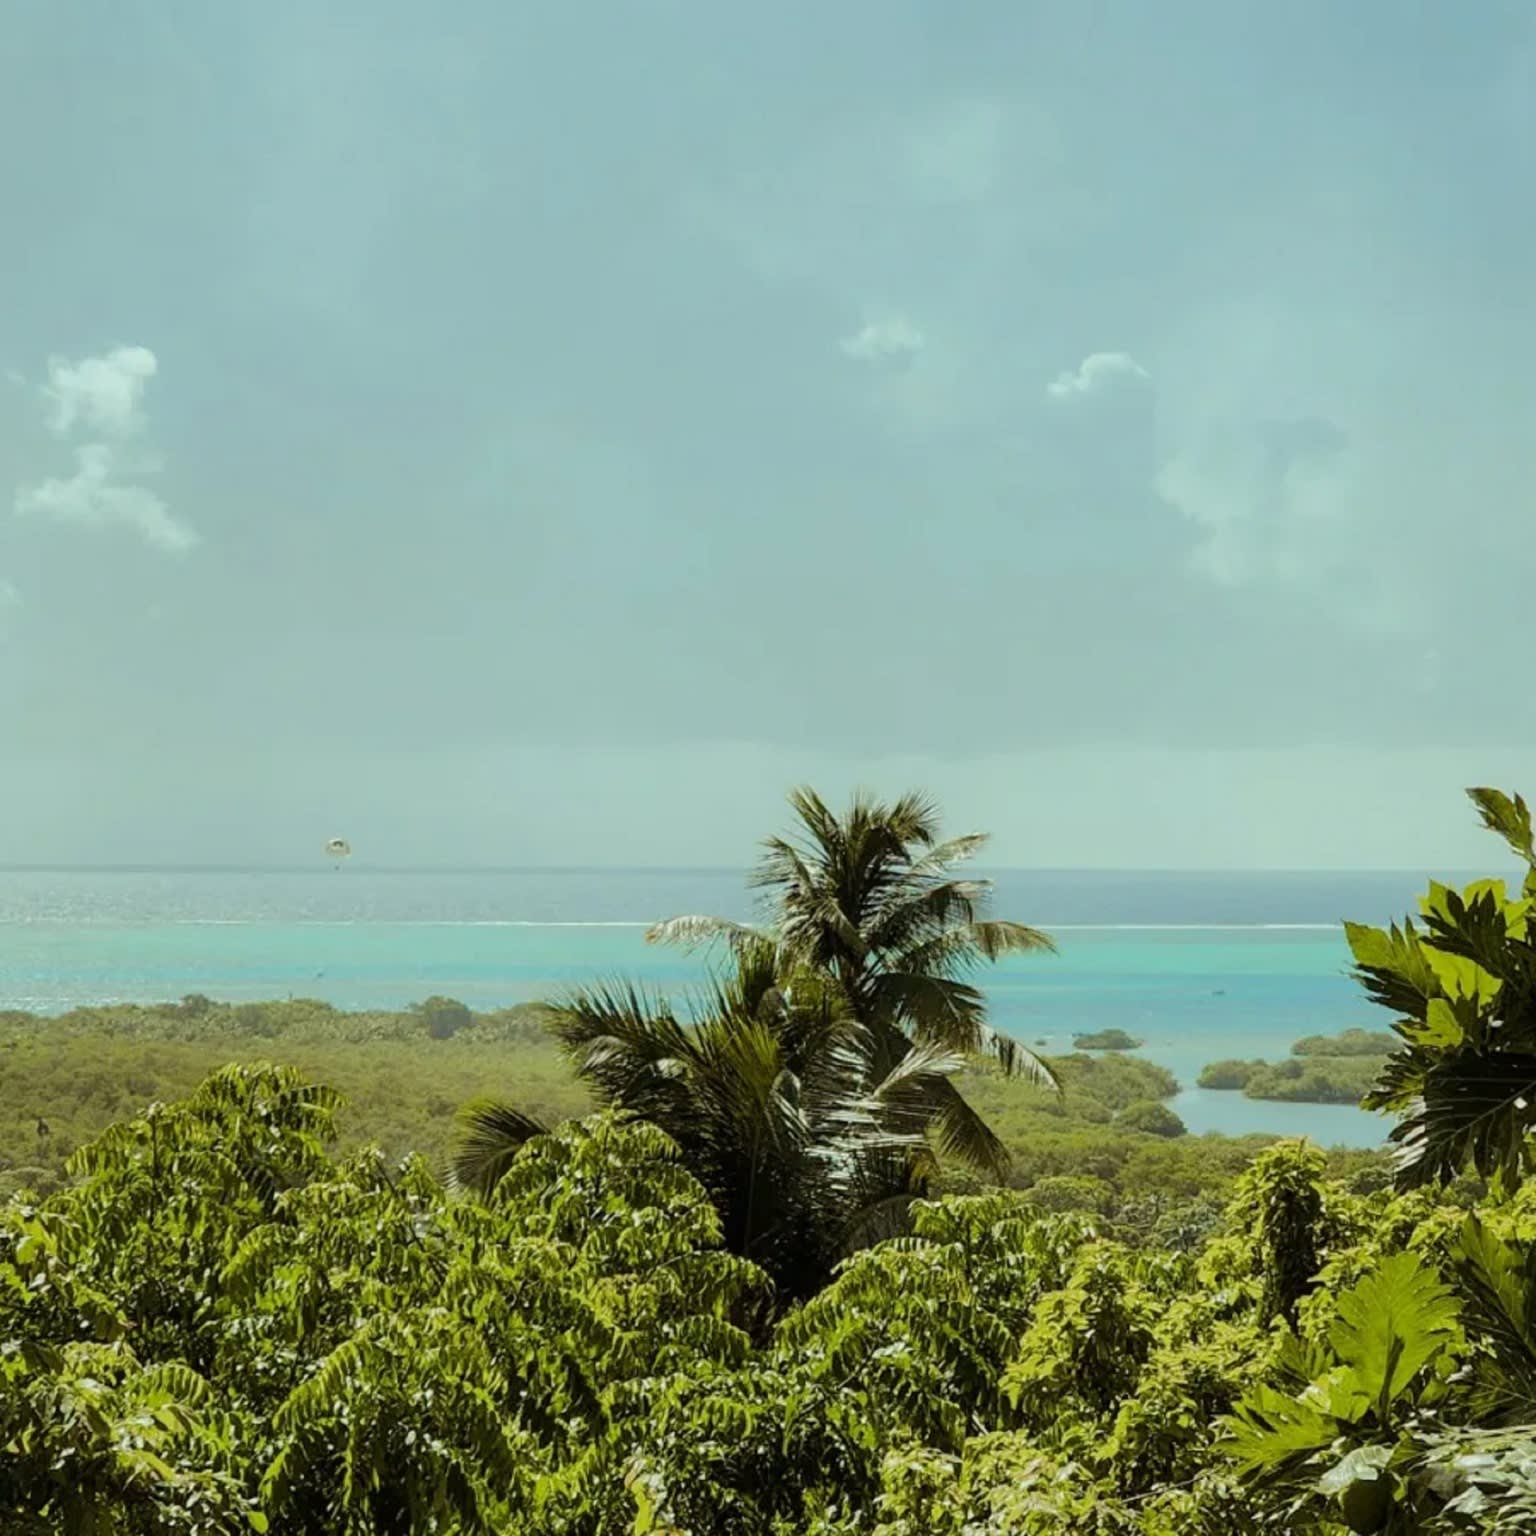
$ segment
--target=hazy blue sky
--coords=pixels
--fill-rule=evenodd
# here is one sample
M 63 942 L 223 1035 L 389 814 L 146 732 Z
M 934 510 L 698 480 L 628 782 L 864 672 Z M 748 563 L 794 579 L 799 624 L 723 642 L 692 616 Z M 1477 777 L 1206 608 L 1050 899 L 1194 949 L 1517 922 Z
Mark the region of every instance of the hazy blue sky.
M 0 473 L 0 861 L 304 859 L 335 831 L 384 862 L 737 862 L 775 821 L 788 783 L 934 787 L 959 825 L 993 827 L 1004 862 L 1109 866 L 1481 863 L 1458 787 L 1483 780 L 1536 790 L 1532 609 L 1536 556 L 1536 11 L 1524 0 L 1336 0 L 768 4 L 334 0 L 8 0 L 0 65 Z

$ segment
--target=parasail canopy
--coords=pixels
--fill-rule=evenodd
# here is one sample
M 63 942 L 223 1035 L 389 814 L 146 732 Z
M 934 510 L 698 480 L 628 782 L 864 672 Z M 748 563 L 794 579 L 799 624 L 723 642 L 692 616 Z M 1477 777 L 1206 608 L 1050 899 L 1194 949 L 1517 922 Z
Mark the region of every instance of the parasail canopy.
M 348 841 L 344 838 L 337 837 L 329 839 L 324 847 L 328 856 L 337 859 L 343 859 L 350 856 L 352 850 Z

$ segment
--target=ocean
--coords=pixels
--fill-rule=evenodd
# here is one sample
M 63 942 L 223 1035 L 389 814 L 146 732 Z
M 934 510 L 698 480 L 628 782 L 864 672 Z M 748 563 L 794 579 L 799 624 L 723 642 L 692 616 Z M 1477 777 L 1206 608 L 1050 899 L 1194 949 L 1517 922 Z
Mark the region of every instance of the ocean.
M 299 870 L 157 869 L 0 871 L 0 1007 L 55 1013 L 81 1004 L 165 1000 L 196 992 L 231 1001 L 309 995 L 349 1008 L 398 1008 L 432 994 L 452 995 L 481 1010 L 546 997 L 578 983 L 625 976 L 678 994 L 703 979 L 702 960 L 644 943 L 644 927 L 658 918 L 697 910 L 750 918 L 751 902 L 741 872 L 713 870 L 391 870 L 351 864 Z M 1414 909 L 1425 880 L 1408 873 L 1135 873 L 994 871 L 996 913 L 1042 926 L 1059 941 L 1059 955 L 1012 958 L 983 977 L 995 1022 L 1030 1044 L 1062 1052 L 1076 1033 L 1117 1025 L 1145 1041 L 1141 1054 L 1170 1068 L 1183 1086 L 1173 1105 L 1192 1132 L 1304 1134 L 1324 1144 L 1368 1146 L 1382 1142 L 1389 1122 L 1350 1106 L 1270 1104 L 1192 1086 L 1202 1064 L 1222 1057 L 1280 1057 L 1304 1034 L 1387 1024 L 1350 979 L 1340 920 L 1383 922 Z

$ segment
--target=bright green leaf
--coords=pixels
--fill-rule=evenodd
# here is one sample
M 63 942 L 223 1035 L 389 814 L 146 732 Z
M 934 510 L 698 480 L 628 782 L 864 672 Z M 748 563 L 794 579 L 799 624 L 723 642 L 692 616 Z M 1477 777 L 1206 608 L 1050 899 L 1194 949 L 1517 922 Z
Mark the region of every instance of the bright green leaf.
M 1359 1447 L 1352 1450 L 1317 1480 L 1316 1486 L 1319 1492 L 1332 1497 L 1340 1496 L 1353 1484 L 1360 1481 L 1373 1481 L 1379 1479 L 1391 1460 L 1394 1447 L 1378 1444 Z
M 1402 1027 L 1402 1033 L 1412 1044 L 1438 1048 L 1451 1048 L 1459 1045 L 1465 1040 L 1465 1031 L 1450 1003 L 1441 997 L 1429 1001 L 1424 1021 L 1408 1021 Z
M 1345 921 L 1344 927 L 1347 941 L 1356 962 L 1363 967 L 1387 970 L 1394 966 L 1397 956 L 1397 950 L 1390 936 L 1385 930 L 1368 925 Z
M 1377 1268 L 1339 1298 L 1337 1316 L 1329 1332 L 1329 1341 L 1336 1353 L 1356 1373 L 1360 1390 L 1384 1413 L 1423 1367 L 1448 1345 L 1456 1334 L 1457 1303 L 1435 1275 L 1413 1252 L 1400 1252 L 1386 1257 Z
M 1499 978 L 1486 971 L 1473 960 L 1425 945 L 1423 949 L 1423 956 L 1430 970 L 1445 993 L 1452 998 L 1491 1000 L 1497 995 L 1501 985 Z

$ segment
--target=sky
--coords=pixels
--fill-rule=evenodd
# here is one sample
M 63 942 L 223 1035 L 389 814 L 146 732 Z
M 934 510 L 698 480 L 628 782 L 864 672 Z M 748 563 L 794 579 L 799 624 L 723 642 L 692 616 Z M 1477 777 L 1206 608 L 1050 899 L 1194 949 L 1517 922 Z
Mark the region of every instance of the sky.
M 1459 794 L 1470 783 L 1536 790 L 1531 618 L 1536 549 L 1536 13 L 1522 0 L 1162 0 L 843 0 L 843 4 L 470 0 L 439 8 L 395 0 L 9 0 L 0 81 L 0 863 L 301 862 L 335 834 L 380 863 L 739 865 L 780 821 L 787 787 L 932 789 L 957 829 L 991 829 L 996 863 L 1058 867 L 1478 867 L 1494 853 Z

